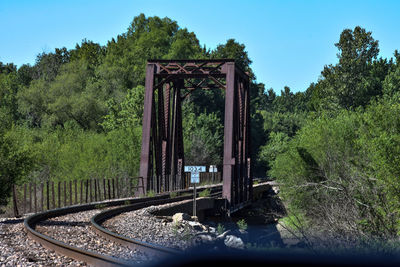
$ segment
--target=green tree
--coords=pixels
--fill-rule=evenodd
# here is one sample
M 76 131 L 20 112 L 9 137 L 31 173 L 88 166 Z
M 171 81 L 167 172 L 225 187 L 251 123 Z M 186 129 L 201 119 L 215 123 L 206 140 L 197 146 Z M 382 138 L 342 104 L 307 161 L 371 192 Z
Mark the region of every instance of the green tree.
M 12 122 L 15 122 L 20 118 L 20 114 L 18 111 L 17 94 L 19 90 L 20 86 L 18 80 L 17 74 L 15 70 L 11 72 L 5 71 L 3 70 L 0 74 L 0 111 L 3 115 L 2 114 L 3 119 L 7 119 L 9 127 Z
M 322 79 L 314 89 L 314 104 L 318 103 L 319 108 L 328 109 L 333 109 L 344 108 L 349 109 L 361 106 L 365 106 L 373 98 L 382 94 L 382 82 L 389 68 L 388 63 L 384 60 L 376 60 L 379 52 L 378 41 L 374 40 L 371 33 L 358 26 L 353 29 L 346 29 L 341 33 L 339 42 L 335 44 L 339 51 L 338 55 L 339 62 L 336 66 L 331 65 L 325 66 L 322 72 Z
M 397 50 L 396 50 L 394 54 L 396 60 L 396 64 L 393 64 L 393 68 L 390 70 L 383 83 L 383 93 L 385 97 L 390 97 L 388 98 L 395 96 L 399 97 L 400 91 L 400 55 Z
M 34 69 L 33 78 L 36 79 L 43 79 L 47 81 L 52 81 L 56 77 L 61 66 L 66 63 L 70 61 L 70 54 L 68 50 L 64 47 L 60 49 L 56 48 L 54 53 L 42 53 L 38 55 L 36 61 Z
M 29 172 L 33 166 L 33 160 L 31 157 L 31 153 L 27 147 L 21 146 L 17 139 L 16 141 L 11 134 L 5 131 L 1 124 L 0 126 L 0 194 L 0 205 L 6 204 L 11 193 L 11 189 L 13 184 L 20 182 Z
M 126 128 L 138 126 L 142 126 L 142 120 L 144 105 L 144 86 L 138 86 L 130 90 L 129 90 L 124 100 L 120 103 L 116 103 L 114 99 L 110 99 L 107 103 L 108 109 L 108 114 L 104 117 L 104 121 L 102 123 L 103 128 L 107 130 L 112 130 L 122 128 Z
M 212 50 L 211 57 L 214 58 L 220 58 L 235 59 L 236 63 L 241 69 L 249 74 L 251 80 L 255 80 L 255 76 L 250 66 L 252 62 L 248 56 L 247 50 L 246 52 L 245 49 L 245 45 L 237 42 L 233 39 L 228 39 L 226 43 L 227 44 L 222 44 L 217 46 L 217 47 L 213 52 Z
M 223 125 L 218 117 L 215 113 L 201 113 L 200 115 L 196 115 L 188 109 L 183 109 L 185 119 L 183 122 L 183 127 L 184 131 L 183 133 L 186 164 L 193 164 L 218 165 L 222 163 L 223 130 Z
M 84 39 L 81 43 L 76 45 L 75 49 L 70 51 L 70 60 L 74 61 L 75 60 L 81 60 L 86 62 L 88 66 L 88 67 L 92 69 L 100 64 L 103 56 L 105 55 L 105 48 L 101 46 L 97 43 L 95 43 L 92 41 Z

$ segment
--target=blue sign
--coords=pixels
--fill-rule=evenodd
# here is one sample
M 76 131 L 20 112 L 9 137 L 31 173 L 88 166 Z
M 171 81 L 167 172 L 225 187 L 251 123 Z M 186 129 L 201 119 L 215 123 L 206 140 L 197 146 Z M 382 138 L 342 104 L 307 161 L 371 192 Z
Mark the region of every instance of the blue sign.
M 190 172 L 191 174 L 191 183 L 200 183 L 199 174 L 200 172 L 204 172 L 206 171 L 206 167 L 204 166 L 185 166 L 184 169 L 185 172 Z
M 200 183 L 199 174 L 200 173 L 191 173 L 191 183 Z
M 204 172 L 206 171 L 206 167 L 204 166 L 185 166 L 184 169 L 185 172 L 189 172 L 193 173 Z

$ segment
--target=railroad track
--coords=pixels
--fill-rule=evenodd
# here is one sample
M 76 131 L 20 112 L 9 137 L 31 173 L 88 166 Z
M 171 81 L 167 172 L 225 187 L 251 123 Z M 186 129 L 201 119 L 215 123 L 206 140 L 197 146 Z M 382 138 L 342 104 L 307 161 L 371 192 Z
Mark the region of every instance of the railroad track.
M 95 248 L 89 249 L 79 244 L 72 244 L 68 239 L 69 230 L 64 234 L 58 232 L 57 225 L 69 225 L 85 226 L 90 225 L 96 234 L 110 243 L 110 247 L 115 247 L 114 243 L 121 245 L 131 251 L 137 251 L 141 253 L 155 255 L 169 255 L 180 254 L 179 250 L 168 248 L 158 245 L 126 237 L 110 231 L 101 225 L 105 221 L 124 212 L 132 211 L 155 205 L 160 205 L 192 198 L 190 194 L 193 190 L 184 190 L 178 192 L 179 197 L 171 198 L 168 193 L 153 197 L 118 200 L 100 203 L 95 203 L 69 207 L 47 211 L 30 216 L 24 221 L 24 225 L 29 237 L 33 239 L 45 247 L 58 253 L 86 263 L 90 265 L 111 266 L 129 266 L 135 262 L 123 257 L 117 257 L 100 252 Z M 90 212 L 99 208 L 99 205 L 106 210 L 90 218 L 90 221 L 64 222 L 62 217 L 73 214 L 85 214 L 86 217 L 90 216 Z M 221 185 L 211 187 L 211 196 L 220 195 L 221 189 Z M 45 229 L 50 225 L 55 229 L 52 233 L 48 234 Z M 81 237 L 83 240 L 86 235 L 90 235 L 84 228 Z M 62 236 L 62 238 L 55 238 L 54 235 Z M 200 192 L 206 188 L 199 188 Z

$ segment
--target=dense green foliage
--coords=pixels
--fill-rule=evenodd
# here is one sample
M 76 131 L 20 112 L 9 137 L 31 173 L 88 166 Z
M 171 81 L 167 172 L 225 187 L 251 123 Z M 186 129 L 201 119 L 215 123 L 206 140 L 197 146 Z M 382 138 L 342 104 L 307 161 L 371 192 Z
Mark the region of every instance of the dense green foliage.
M 15 183 L 93 178 L 137 176 L 140 154 L 144 91 L 145 68 L 147 59 L 166 59 L 235 58 L 240 66 L 254 77 L 245 46 L 231 39 L 211 51 L 202 46 L 194 33 L 179 27 L 178 23 L 168 18 L 150 17 L 141 14 L 133 19 L 126 32 L 112 39 L 104 46 L 85 39 L 73 49 L 58 48 L 53 52 L 39 54 L 34 65 L 25 64 L 18 68 L 12 64 L 0 63 L 0 130 L 1 162 L 0 179 L 2 186 L 0 199 L 5 200 L 10 192 L 10 186 Z M 184 122 L 184 140 L 186 155 L 186 162 L 190 164 L 222 164 L 224 94 L 222 90 L 203 91 L 197 89 L 183 102 Z M 263 87 L 254 83 L 253 88 Z
M 345 247 L 358 247 L 362 246 L 387 251 L 391 249 L 391 244 L 397 240 L 400 233 L 400 160 L 400 130 L 399 65 L 399 54 L 395 51 L 395 60 L 378 59 L 378 41 L 373 40 L 371 33 L 357 26 L 354 30 L 344 30 L 337 45 L 339 62 L 334 66 L 326 66 L 318 83 L 311 85 L 306 92 L 309 96 L 306 105 L 306 115 L 302 110 L 290 114 L 295 117 L 300 115 L 301 119 L 288 121 L 284 116 L 279 121 L 293 126 L 272 131 L 269 142 L 261 148 L 260 158 L 269 164 L 270 168 L 269 174 L 281 183 L 281 194 L 291 214 L 291 224 L 305 236 L 310 244 L 332 248 L 338 245 Z
M 142 14 L 133 19 L 126 32 L 114 38 L 104 46 L 85 39 L 73 49 L 59 48 L 53 52 L 40 54 L 33 66 L 27 64 L 18 68 L 12 64 L 0 63 L 0 199 L 6 201 L 12 184 L 34 181 L 137 176 L 139 163 L 146 59 L 233 58 L 251 77 L 251 117 L 253 172 L 255 176 L 270 176 L 280 182 L 282 195 L 295 225 L 301 225 L 328 238 L 341 240 L 348 244 L 398 238 L 400 231 L 400 54 L 396 51 L 392 59 L 378 58 L 379 45 L 370 32 L 360 27 L 343 31 L 336 46 L 338 51 L 338 64 L 325 66 L 318 81 L 302 92 L 293 93 L 289 87 L 282 88 L 280 96 L 256 81 L 245 46 L 232 39 L 212 50 L 202 47 L 196 35 L 169 18 L 146 17 Z M 220 90 L 195 90 L 182 102 L 186 163 L 203 165 L 222 164 L 224 102 L 224 92 Z

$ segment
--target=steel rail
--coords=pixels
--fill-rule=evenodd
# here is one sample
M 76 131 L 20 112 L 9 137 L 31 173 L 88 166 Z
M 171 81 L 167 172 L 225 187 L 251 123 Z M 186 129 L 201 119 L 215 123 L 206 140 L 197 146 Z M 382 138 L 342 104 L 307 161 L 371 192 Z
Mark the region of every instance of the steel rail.
M 39 232 L 35 230 L 35 226 L 40 222 L 48 219 L 74 213 L 96 209 L 99 204 L 104 205 L 108 207 L 126 205 L 127 200 L 132 205 L 146 206 L 146 203 L 163 203 L 163 201 L 168 201 L 168 203 L 174 200 L 170 197 L 169 192 L 153 197 L 116 200 L 104 202 L 99 202 L 81 205 L 71 206 L 47 211 L 35 214 L 28 217 L 24 220 L 24 226 L 28 236 L 43 246 L 57 253 L 67 256 L 76 260 L 85 262 L 90 265 L 97 266 L 131 266 L 132 262 L 125 260 L 76 247 L 60 241 Z M 177 191 L 178 194 L 184 194 L 194 191 L 191 189 Z M 179 201 L 181 197 L 177 197 L 175 201 Z
M 118 215 L 126 212 L 138 210 L 146 207 L 176 202 L 192 198 L 192 196 L 184 196 L 173 198 L 166 200 L 157 200 L 151 201 L 115 208 L 110 210 L 104 211 L 95 215 L 91 219 L 91 225 L 95 232 L 101 236 L 109 240 L 128 247 L 132 249 L 151 254 L 159 256 L 164 256 L 177 255 L 183 252 L 182 251 L 162 246 L 152 243 L 146 242 L 136 239 L 127 237 L 111 231 L 102 226 L 101 227 L 102 223 L 109 219 Z M 222 194 L 222 186 L 211 187 L 210 197 L 216 197 Z M 205 189 L 206 188 L 201 188 L 200 192 Z

